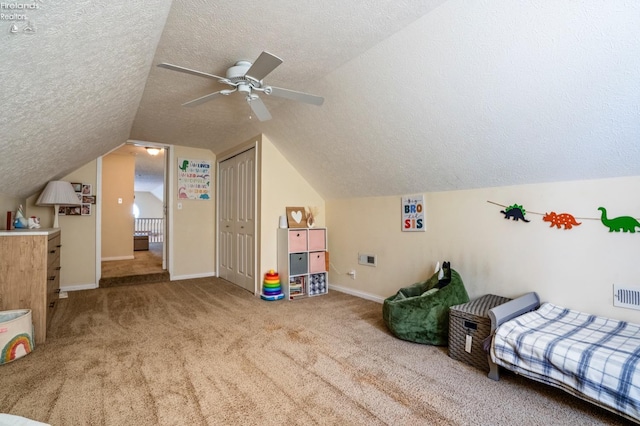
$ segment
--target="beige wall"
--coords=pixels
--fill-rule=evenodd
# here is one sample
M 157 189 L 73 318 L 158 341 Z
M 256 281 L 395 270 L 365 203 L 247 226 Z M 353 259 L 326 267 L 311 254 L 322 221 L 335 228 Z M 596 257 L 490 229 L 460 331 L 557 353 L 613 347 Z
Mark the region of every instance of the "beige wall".
M 21 199 L 0 195 L 0 229 L 7 229 L 6 224 L 7 212 L 9 211 L 13 212 L 14 216 L 18 208 L 21 203 L 25 209 L 27 203 L 25 199 Z
M 96 205 L 92 205 L 93 210 L 91 215 L 79 216 L 59 216 L 59 223 L 61 234 L 61 269 L 60 284 L 63 289 L 72 287 L 85 288 L 96 287 Z M 95 194 L 97 178 L 97 161 L 93 161 L 60 179 L 65 181 L 91 184 Z M 54 212 L 53 207 L 42 207 L 34 205 L 41 193 L 37 193 L 30 197 L 27 202 L 29 216 L 36 216 L 40 218 L 42 227 L 51 227 L 53 223 Z
M 135 203 L 138 207 L 140 212 L 139 218 L 163 218 L 163 203 L 154 195 L 150 192 L 145 192 L 135 191 Z
M 172 200 L 167 200 L 170 207 L 170 234 L 172 250 L 169 254 L 171 280 L 208 276 L 216 275 L 215 260 L 215 239 L 216 235 L 215 208 L 215 193 L 216 185 L 215 172 L 216 156 L 209 150 L 176 146 L 170 150 L 170 164 L 171 194 Z M 212 166 L 211 187 L 211 200 L 197 200 L 177 199 L 177 176 L 178 158 L 206 160 L 210 161 Z M 180 202 L 183 209 L 177 208 Z
M 259 273 L 260 277 L 270 269 L 277 269 L 277 229 L 279 225 L 279 217 L 285 214 L 287 206 L 313 207 L 317 208 L 316 226 L 321 227 L 325 225 L 325 203 L 323 199 L 300 175 L 296 169 L 292 166 L 266 137 L 262 136 L 260 147 L 261 157 L 259 162 L 261 171 L 260 204 L 259 216 L 261 221 L 261 228 Z M 331 239 L 331 230 L 328 238 Z
M 102 192 L 101 201 L 102 211 L 101 254 L 103 260 L 109 260 L 133 258 L 133 241 L 134 217 L 132 212 L 134 197 L 135 156 L 123 155 L 113 153 L 102 157 Z M 123 200 L 120 204 L 119 199 Z
M 599 206 L 607 207 L 610 218 L 625 215 L 640 217 L 640 197 L 628 195 L 640 193 L 640 177 L 531 185 L 425 194 L 427 230 L 422 233 L 400 232 L 401 196 L 327 201 L 327 220 L 332 265 L 330 283 L 351 292 L 380 299 L 390 296 L 399 288 L 425 278 L 431 273 L 437 261 L 450 260 L 453 268 L 460 272 L 471 298 L 490 293 L 511 297 L 536 290 L 543 300 L 592 313 L 637 322 L 638 311 L 613 307 L 612 283 L 640 286 L 640 233 L 609 233 L 600 221 Z M 577 217 L 585 217 L 583 224 L 570 230 L 552 228 L 533 212 L 545 213 L 550 211 L 570 213 Z M 491 201 L 506 205 L 519 204 L 529 211 L 530 224 L 505 220 L 500 207 L 486 202 Z M 356 264 L 358 251 L 378 254 L 378 266 L 374 268 Z M 349 269 L 357 270 L 357 279 L 353 280 L 346 275 Z

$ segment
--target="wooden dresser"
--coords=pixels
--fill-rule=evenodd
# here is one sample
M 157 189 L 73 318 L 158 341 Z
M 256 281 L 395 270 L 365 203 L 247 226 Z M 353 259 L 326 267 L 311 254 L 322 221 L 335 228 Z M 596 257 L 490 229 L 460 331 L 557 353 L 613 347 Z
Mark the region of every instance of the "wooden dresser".
M 0 310 L 25 309 L 31 309 L 35 333 L 35 344 L 45 343 L 47 330 L 50 323 L 58 297 L 60 282 L 60 262 L 61 236 L 60 229 L 20 229 L 22 230 L 0 231 Z

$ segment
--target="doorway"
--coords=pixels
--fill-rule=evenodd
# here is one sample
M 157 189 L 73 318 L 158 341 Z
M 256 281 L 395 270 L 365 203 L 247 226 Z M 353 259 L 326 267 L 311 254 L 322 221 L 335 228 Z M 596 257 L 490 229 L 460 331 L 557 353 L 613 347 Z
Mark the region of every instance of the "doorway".
M 166 240 L 166 161 L 168 148 L 152 146 L 142 142 L 126 143 L 103 158 L 103 165 L 106 159 L 109 164 L 114 164 L 115 170 L 102 169 L 103 208 L 102 225 L 103 256 L 101 260 L 101 277 L 99 286 L 104 287 L 141 282 L 156 282 L 170 279 L 166 267 Z M 106 240 L 110 243 L 109 252 L 105 257 L 104 244 Z M 118 174 L 118 180 L 108 174 L 114 172 Z M 118 238 L 113 237 L 117 232 Z
M 255 294 L 256 290 L 256 278 L 255 274 L 256 264 L 256 218 L 256 148 L 254 147 L 218 162 L 219 187 L 218 212 L 219 276 Z

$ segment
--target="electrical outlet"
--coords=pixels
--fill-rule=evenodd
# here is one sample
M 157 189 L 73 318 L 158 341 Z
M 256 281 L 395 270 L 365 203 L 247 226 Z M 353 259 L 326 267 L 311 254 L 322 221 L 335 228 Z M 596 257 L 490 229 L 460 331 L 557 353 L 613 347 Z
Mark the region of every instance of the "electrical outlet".
M 349 277 L 350 275 L 353 280 L 357 279 L 356 278 L 356 271 L 354 270 L 350 270 L 348 273 Z

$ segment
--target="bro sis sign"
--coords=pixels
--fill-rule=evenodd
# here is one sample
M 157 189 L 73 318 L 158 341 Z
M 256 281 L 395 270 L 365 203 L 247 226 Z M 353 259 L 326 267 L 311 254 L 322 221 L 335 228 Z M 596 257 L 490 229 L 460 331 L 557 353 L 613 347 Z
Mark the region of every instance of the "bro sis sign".
M 402 197 L 402 231 L 410 232 L 419 231 L 425 231 L 426 227 L 424 212 L 424 195 L 413 195 L 415 196 Z

